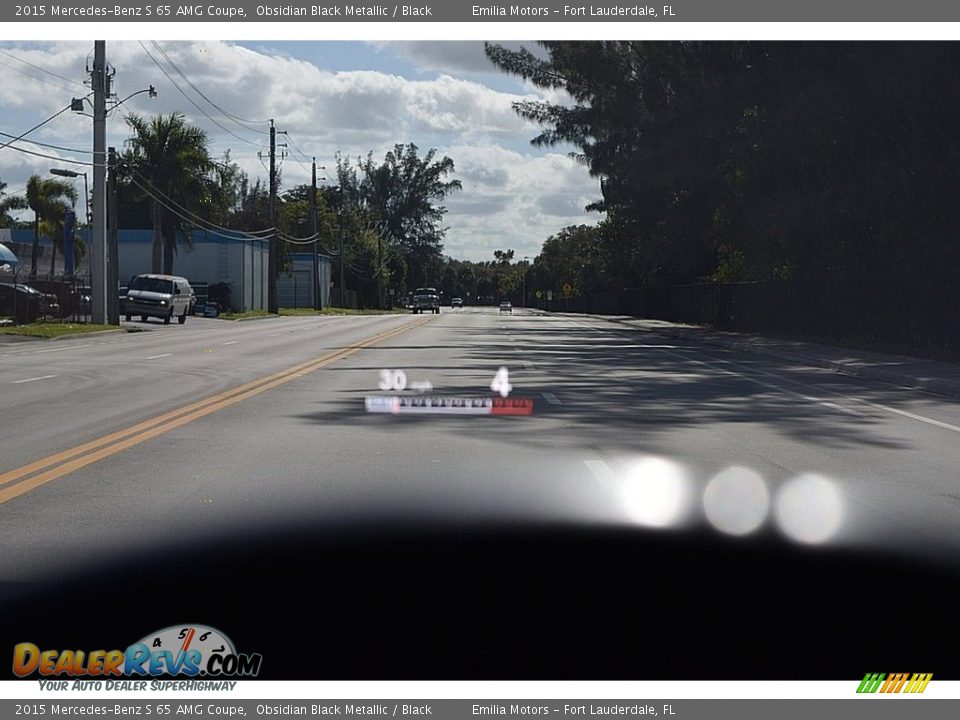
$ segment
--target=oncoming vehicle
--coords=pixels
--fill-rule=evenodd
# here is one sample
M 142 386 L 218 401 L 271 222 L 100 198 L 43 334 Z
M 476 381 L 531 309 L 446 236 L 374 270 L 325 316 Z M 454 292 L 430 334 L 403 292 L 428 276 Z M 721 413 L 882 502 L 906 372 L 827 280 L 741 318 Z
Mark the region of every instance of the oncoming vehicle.
M 146 322 L 149 317 L 161 318 L 168 325 L 174 316 L 180 324 L 184 324 L 190 311 L 193 292 L 187 280 L 183 277 L 157 274 L 136 275 L 131 281 L 125 302 L 124 311 L 126 320 L 129 321 L 133 315 L 140 315 L 141 321 Z
M 436 288 L 416 288 L 414 295 L 412 309 L 413 313 L 431 312 L 436 314 L 440 313 L 440 298 Z
M 451 300 L 451 308 L 463 308 L 463 302 L 462 298 L 456 297 Z
M 512 314 L 512 305 L 509 301 L 505 301 L 500 303 L 499 309 L 499 313 L 508 312 Z

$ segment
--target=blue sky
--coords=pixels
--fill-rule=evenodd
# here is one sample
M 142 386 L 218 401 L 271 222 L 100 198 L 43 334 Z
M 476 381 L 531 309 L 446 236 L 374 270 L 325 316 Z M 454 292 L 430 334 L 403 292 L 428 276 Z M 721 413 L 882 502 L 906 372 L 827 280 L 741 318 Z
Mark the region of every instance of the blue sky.
M 492 259 L 494 249 L 514 248 L 518 256 L 535 255 L 546 237 L 570 224 L 595 223 L 599 216 L 581 209 L 597 197 L 597 181 L 567 155 L 572 148 L 535 149 L 528 143 L 539 129 L 515 116 L 511 102 L 546 97 L 522 81 L 497 71 L 485 57 L 481 41 L 363 43 L 359 42 L 252 42 L 109 42 L 108 61 L 116 69 L 115 90 L 120 98 L 153 84 L 159 97 L 135 96 L 122 110 L 142 113 L 181 112 L 207 132 L 216 155 L 228 150 L 252 177 L 267 175 L 258 153 L 266 149 L 268 124 L 237 122 L 207 103 L 176 71 L 233 117 L 257 121 L 272 117 L 291 139 L 290 155 L 283 161 L 282 178 L 285 187 L 309 180 L 308 156 L 317 156 L 318 163 L 332 168 L 336 154 L 381 156 L 396 142 L 411 142 L 452 158 L 464 190 L 448 199 L 446 251 L 450 256 L 475 260 Z M 60 110 L 74 96 L 87 92 L 81 84 L 93 43 L 73 42 L 0 42 L 0 131 L 16 135 Z M 22 187 L 31 173 L 47 174 L 51 166 L 70 166 L 66 160 L 90 161 L 90 118 L 67 112 L 28 137 L 72 149 L 68 152 L 17 142 L 19 147 L 57 156 L 65 162 L 36 157 L 8 148 L 0 150 L 0 177 L 12 192 Z M 108 122 L 108 143 L 121 147 L 128 132 L 119 111 Z

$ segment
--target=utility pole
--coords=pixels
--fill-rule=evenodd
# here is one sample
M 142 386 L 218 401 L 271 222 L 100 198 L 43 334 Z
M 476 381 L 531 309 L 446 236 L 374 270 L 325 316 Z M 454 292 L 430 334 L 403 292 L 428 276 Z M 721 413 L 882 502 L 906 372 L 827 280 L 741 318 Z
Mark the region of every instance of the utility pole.
M 383 309 L 383 298 L 382 275 L 383 266 L 382 259 L 382 227 L 380 223 L 378 223 L 377 228 L 378 241 L 377 262 L 377 286 L 378 292 L 377 309 Z
M 92 89 L 94 94 L 93 115 L 93 196 L 92 224 L 91 273 L 91 314 L 93 323 L 105 324 L 108 318 L 107 305 L 108 294 L 106 264 L 107 259 L 105 213 L 105 182 L 106 102 L 109 92 L 109 80 L 107 75 L 105 41 L 95 41 L 93 68 L 91 74 Z
M 319 275 L 319 243 L 318 220 L 317 197 L 317 168 L 315 156 L 312 159 L 312 180 L 310 201 L 311 232 L 314 237 L 313 248 L 314 307 L 315 310 L 322 310 L 321 283 Z
M 270 119 L 269 177 L 269 224 L 272 229 L 268 257 L 268 313 L 278 314 L 277 284 L 278 246 L 278 237 L 276 227 L 276 194 L 277 190 L 276 175 L 276 131 L 273 119 Z
M 107 243 L 108 255 L 107 268 L 108 286 L 110 290 L 108 297 L 108 324 L 119 325 L 120 321 L 119 314 L 118 292 L 119 284 L 118 229 L 117 184 L 117 155 L 114 147 L 109 147 L 108 153 L 109 174 L 107 184 L 107 224 L 108 230 Z
M 526 292 L 526 280 L 529 269 L 527 262 L 530 259 L 529 256 L 525 256 L 521 259 L 524 264 L 524 269 L 522 278 L 523 280 L 523 288 L 522 307 L 526 309 L 526 301 L 527 297 Z
M 344 250 L 343 210 L 343 185 L 339 186 L 339 193 L 338 202 L 339 206 L 338 215 L 338 223 L 339 245 L 340 295 L 341 307 L 347 308 L 344 281 L 344 265 L 345 261 Z

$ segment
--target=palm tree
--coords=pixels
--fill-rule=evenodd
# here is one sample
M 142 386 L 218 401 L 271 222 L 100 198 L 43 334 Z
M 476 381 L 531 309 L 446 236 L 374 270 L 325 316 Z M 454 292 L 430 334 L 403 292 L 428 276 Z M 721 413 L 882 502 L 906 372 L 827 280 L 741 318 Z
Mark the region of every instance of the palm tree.
M 140 190 L 152 199 L 153 249 L 152 272 L 172 273 L 174 254 L 177 248 L 177 231 L 182 225 L 183 207 L 198 214 L 200 202 L 209 195 L 210 173 L 215 168 L 207 147 L 208 137 L 203 129 L 188 125 L 182 113 L 173 113 L 167 116 L 159 115 L 149 119 L 135 115 L 127 116 L 126 121 L 134 135 L 128 139 L 124 162 L 131 179 Z M 190 241 L 189 233 L 184 233 L 188 246 Z
M 0 180 L 0 228 L 13 227 L 13 220 L 8 213 L 14 210 L 27 209 L 28 207 L 26 199 L 19 195 L 9 195 L 5 196 L 4 190 L 8 184 Z
M 57 248 L 63 249 L 62 229 L 66 213 L 76 202 L 78 195 L 72 184 L 66 181 L 42 178 L 38 175 L 32 175 L 28 181 L 26 191 L 27 204 L 34 213 L 34 239 L 31 260 L 31 278 L 36 279 L 40 235 L 42 226 L 48 234 L 52 235 L 53 251 L 51 259 L 51 276 L 53 272 Z

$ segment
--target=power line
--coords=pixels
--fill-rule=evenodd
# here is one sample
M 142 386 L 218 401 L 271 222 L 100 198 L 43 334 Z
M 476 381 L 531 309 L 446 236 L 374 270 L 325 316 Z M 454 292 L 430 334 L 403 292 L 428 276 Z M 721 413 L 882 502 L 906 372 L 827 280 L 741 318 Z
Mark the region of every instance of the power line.
M 211 227 L 207 227 L 180 213 L 150 191 L 134 179 L 130 180 L 146 194 L 176 216 L 190 225 L 213 235 L 229 239 L 247 241 L 268 241 L 268 237 L 264 237 L 243 231 L 235 230 L 210 223 Z M 211 228 L 216 228 L 227 232 L 221 232 Z
M 65 147 L 30 139 L 23 139 L 23 142 L 27 142 L 31 144 L 52 149 L 61 150 L 67 152 L 86 154 L 93 154 L 92 150 Z M 16 141 L 16 137 L 14 135 L 0 131 L 0 136 L 12 138 Z
M 182 217 L 191 216 L 194 220 L 194 224 L 202 223 L 218 229 L 230 232 L 243 232 L 248 235 L 255 236 L 253 235 L 267 237 L 273 232 L 273 228 L 254 231 L 238 231 L 218 225 L 204 218 L 183 206 L 157 188 L 150 180 L 146 178 L 133 168 L 129 168 L 134 175 L 138 177 L 152 189 L 150 190 L 145 189 L 134 177 L 130 180 L 154 199 L 163 204 L 161 197 L 167 203 L 176 207 L 179 212 L 170 207 L 167 208 L 179 215 L 183 213 Z
M 11 143 L 16 141 L 12 141 L 4 145 L 2 149 L 8 149 L 34 156 L 66 163 L 90 167 L 94 167 L 95 163 L 67 158 L 60 157 L 30 150 L 12 145 Z
M 298 237 L 294 236 L 278 231 L 277 236 L 292 244 L 312 244 L 315 240 L 321 236 L 319 232 L 310 236 Z
M 288 131 L 285 134 L 290 145 L 291 145 L 291 149 L 300 154 L 304 161 L 308 162 L 312 162 L 312 158 L 308 157 L 302 150 L 290 135 Z M 306 172 L 311 172 L 311 169 L 309 168 L 302 162 L 294 156 L 293 158 Z
M 60 79 L 77 86 L 87 89 L 83 83 L 74 79 L 63 76 L 40 66 L 25 60 L 5 50 L 0 49 L 0 53 L 28 66 L 56 78 Z
M 17 141 L 20 140 L 30 133 L 45 125 L 63 113 L 71 109 L 72 105 L 67 105 L 53 115 L 19 135 L 0 147 L 0 151 Z
M 191 97 L 186 93 L 163 66 L 150 52 L 142 41 L 138 41 L 141 47 L 144 51 L 179 92 L 205 116 L 218 127 L 240 141 L 259 147 L 260 143 L 251 140 L 238 135 L 215 119 L 208 113 Z
M 59 83 L 56 83 L 31 73 L 23 69 L 0 60 L 0 64 L 33 80 L 49 86 L 58 88 L 58 89 L 72 94 L 74 90 Z
M 153 46 L 159 51 L 182 79 L 213 107 L 219 111 L 228 118 L 233 120 L 239 125 L 250 131 L 269 135 L 269 131 L 251 127 L 246 124 L 268 124 L 271 120 L 248 120 L 235 115 L 227 111 L 213 101 L 198 88 L 182 71 L 170 57 L 158 42 L 151 41 Z

